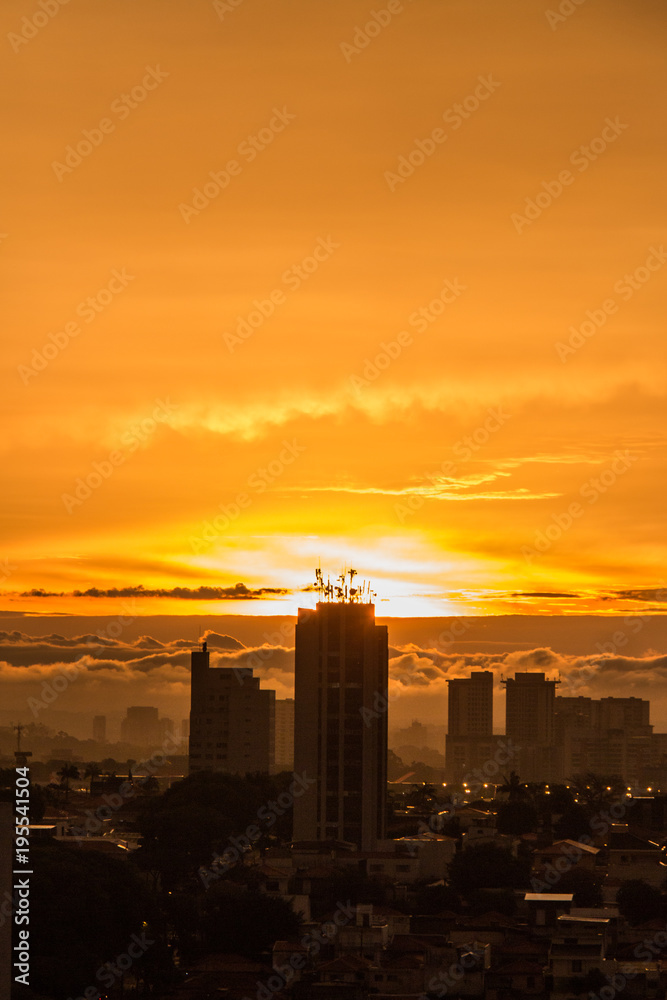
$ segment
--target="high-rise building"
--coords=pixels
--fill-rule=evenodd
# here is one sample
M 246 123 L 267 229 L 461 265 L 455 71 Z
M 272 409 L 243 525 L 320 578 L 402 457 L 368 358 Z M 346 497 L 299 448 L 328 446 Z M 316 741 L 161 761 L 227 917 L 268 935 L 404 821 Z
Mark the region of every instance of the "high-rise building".
M 276 773 L 287 770 L 294 770 L 294 730 L 295 714 L 294 699 L 277 699 L 275 703 L 275 750 L 274 769 Z
M 375 607 L 370 601 L 370 592 L 352 587 L 352 571 L 349 584 L 336 589 L 337 601 L 330 585 L 325 588 L 318 573 L 320 595 L 330 599 L 317 603 L 316 610 L 299 609 L 296 631 L 295 673 L 295 772 L 316 780 L 294 803 L 294 839 L 302 841 L 342 840 L 354 843 L 363 850 L 371 850 L 385 835 L 387 728 L 386 699 L 388 683 L 388 634 L 386 626 L 375 625 Z
M 121 722 L 121 741 L 142 746 L 157 745 L 161 742 L 161 737 L 158 708 L 151 706 L 134 706 L 128 707 L 125 718 Z
M 609 775 L 619 775 L 632 785 L 639 784 L 661 764 L 661 752 L 650 725 L 650 702 L 635 697 L 625 698 L 608 697 L 597 700 L 589 698 L 566 698 L 557 697 L 555 701 L 556 721 L 556 741 L 562 752 L 562 771 L 560 777 L 566 780 L 590 772 Z
M 448 681 L 448 731 L 446 739 L 446 773 L 448 781 L 463 781 L 466 776 L 482 766 L 492 756 L 494 747 L 493 730 L 493 673 L 489 671 L 472 671 L 469 678 L 455 678 Z
M 555 746 L 555 690 L 560 681 L 548 680 L 543 672 L 517 672 L 513 678 L 508 678 L 503 681 L 506 687 L 506 735 L 518 749 L 514 768 L 524 781 L 547 781 L 557 779 L 561 769 L 560 758 Z
M 102 743 L 106 742 L 106 716 L 102 715 L 93 716 L 92 731 L 93 729 L 93 740 Z
M 252 669 L 211 667 L 206 642 L 202 641 L 201 649 L 191 653 L 191 696 L 189 762 L 189 771 L 212 770 L 240 774 L 273 771 L 274 753 L 275 691 L 260 689 L 260 679 L 254 677 Z

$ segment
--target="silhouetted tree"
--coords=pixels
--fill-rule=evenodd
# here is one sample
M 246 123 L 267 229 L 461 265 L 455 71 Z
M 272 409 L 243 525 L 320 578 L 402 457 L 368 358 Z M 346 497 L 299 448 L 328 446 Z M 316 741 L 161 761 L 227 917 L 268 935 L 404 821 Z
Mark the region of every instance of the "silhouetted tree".
M 497 817 L 497 828 L 500 833 L 518 836 L 536 830 L 538 823 L 538 813 L 532 802 L 519 799 L 502 803 L 499 807 Z
M 93 786 L 95 779 L 99 777 L 101 773 L 101 767 L 95 762 L 88 762 L 84 771 L 84 777 L 90 777 L 90 786 L 89 793 L 92 797 L 93 791 Z
M 70 781 L 79 779 L 80 775 L 78 768 L 72 764 L 65 764 L 57 771 L 57 775 L 61 780 L 61 785 L 65 790 L 65 800 L 67 803 L 70 789 Z
M 524 799 L 528 796 L 526 787 L 521 781 L 520 777 L 515 771 L 511 771 L 509 777 L 504 779 L 504 783 L 499 790 L 504 793 L 508 794 L 510 803 L 520 799 Z
M 271 897 L 259 892 L 250 892 L 223 881 L 211 886 L 205 896 L 203 922 L 203 940 L 207 951 L 237 953 L 256 958 L 278 939 L 288 940 L 298 934 L 301 922 L 288 903 L 281 898 Z
M 659 891 L 643 880 L 636 879 L 623 882 L 616 895 L 616 901 L 622 915 L 632 924 L 639 924 L 661 916 L 664 909 L 662 897 Z

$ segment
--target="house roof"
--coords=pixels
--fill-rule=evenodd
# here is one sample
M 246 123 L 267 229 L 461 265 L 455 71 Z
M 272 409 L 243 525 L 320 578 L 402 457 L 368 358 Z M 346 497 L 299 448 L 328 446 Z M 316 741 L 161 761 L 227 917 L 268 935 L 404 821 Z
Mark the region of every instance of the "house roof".
M 278 940 L 273 944 L 272 952 L 308 953 L 308 948 L 300 942 L 295 942 L 284 940 Z
M 540 856 L 570 855 L 572 851 L 577 851 L 584 855 L 594 856 L 600 853 L 599 849 L 587 845 L 573 840 L 560 840 L 547 847 L 537 849 L 535 853 Z
M 500 975 L 542 975 L 544 971 L 543 966 L 536 962 L 524 961 L 513 961 L 491 971 Z
M 526 893 L 524 897 L 524 902 L 558 902 L 563 903 L 572 902 L 573 898 L 573 894 L 569 893 L 560 894 L 556 893 Z
M 463 918 L 461 922 L 470 927 L 490 927 L 495 926 L 508 927 L 512 927 L 516 926 L 516 920 L 501 913 L 496 911 L 488 911 L 480 915 L 467 917 Z
M 366 971 L 378 967 L 371 961 L 363 956 L 347 955 L 332 960 L 319 966 L 319 971 L 337 973 Z
M 635 852 L 660 853 L 660 847 L 656 844 L 625 831 L 618 832 L 612 831 L 609 835 L 607 846 L 609 851 L 631 851 Z

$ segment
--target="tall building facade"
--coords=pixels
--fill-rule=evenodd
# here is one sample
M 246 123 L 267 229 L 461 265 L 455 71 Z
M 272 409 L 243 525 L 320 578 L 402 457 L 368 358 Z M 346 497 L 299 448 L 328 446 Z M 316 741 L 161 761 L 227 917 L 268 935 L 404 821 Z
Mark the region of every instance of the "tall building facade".
M 387 738 L 388 634 L 386 626 L 376 625 L 374 604 L 358 601 L 358 591 L 338 588 L 340 600 L 320 601 L 314 610 L 299 609 L 296 630 L 295 677 L 295 772 L 315 781 L 294 804 L 294 839 L 301 841 L 343 840 L 354 843 L 362 850 L 372 850 L 385 836 Z
M 555 701 L 556 735 L 558 745 L 562 751 L 561 779 L 566 780 L 590 772 L 609 775 L 621 775 L 630 785 L 650 784 L 656 773 L 660 773 L 663 755 L 662 749 L 650 723 L 650 702 L 635 697 L 625 698 L 607 697 L 602 699 L 557 697 Z
M 97 715 L 93 717 L 92 728 L 93 731 L 92 735 L 94 741 L 102 743 L 106 742 L 106 716 L 102 715 Z
M 549 680 L 543 672 L 517 672 L 513 678 L 503 680 L 506 688 L 506 735 L 518 749 L 513 769 L 517 771 L 524 781 L 548 781 L 557 779 L 561 769 L 560 756 L 557 750 L 555 736 L 555 693 L 559 680 Z
M 159 722 L 159 712 L 157 707 L 149 706 L 132 706 L 127 709 L 125 718 L 121 722 L 121 740 L 128 743 L 142 745 L 158 745 L 161 741 L 161 734 Z
M 472 671 L 469 678 L 457 678 L 448 680 L 448 730 L 446 740 L 446 775 L 448 781 L 461 782 L 473 771 L 480 768 L 492 757 L 496 742 L 493 736 L 493 673 L 489 671 Z
M 260 772 L 269 773 L 273 771 L 274 755 L 275 691 L 260 689 L 260 678 L 255 678 L 251 669 L 210 667 L 208 646 L 204 640 L 200 650 L 191 652 L 191 698 L 189 756 L 189 773 L 204 770 L 211 770 L 240 774 Z
M 294 740 L 295 706 L 294 699 L 276 699 L 275 706 L 275 752 L 274 769 L 276 773 L 294 769 Z

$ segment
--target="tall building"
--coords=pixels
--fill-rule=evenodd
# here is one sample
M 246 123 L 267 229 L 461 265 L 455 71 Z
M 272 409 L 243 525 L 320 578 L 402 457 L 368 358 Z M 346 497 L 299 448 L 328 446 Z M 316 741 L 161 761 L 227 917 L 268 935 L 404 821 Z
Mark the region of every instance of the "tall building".
M 650 784 L 653 774 L 661 767 L 662 751 L 650 724 L 650 702 L 635 697 L 625 698 L 606 697 L 596 701 L 590 698 L 557 698 L 555 699 L 557 744 L 562 750 L 562 771 L 560 777 L 566 780 L 590 772 L 609 775 L 621 775 L 630 785 L 638 785 L 645 781 Z
M 517 672 L 513 678 L 508 678 L 503 681 L 506 687 L 506 735 L 518 749 L 514 768 L 524 781 L 543 781 L 556 780 L 562 768 L 555 740 L 555 690 L 560 681 L 548 680 L 543 672 Z
M 274 769 L 276 773 L 287 770 L 294 770 L 294 736 L 295 706 L 294 699 L 277 699 L 275 703 L 275 752 Z
M 273 771 L 274 755 L 275 695 L 274 690 L 261 690 L 259 678 L 255 678 L 251 669 L 211 667 L 206 642 L 202 641 L 201 649 L 191 653 L 191 696 L 189 762 L 190 773 L 202 770 L 212 770 L 240 774 L 260 772 L 269 773 Z
M 102 715 L 93 716 L 92 730 L 93 740 L 102 743 L 106 742 L 106 716 Z
M 489 671 L 472 671 L 469 678 L 457 678 L 448 680 L 448 731 L 446 739 L 446 773 L 448 781 L 462 781 L 473 771 L 482 767 L 493 754 L 495 743 L 493 736 L 493 673 Z
M 294 803 L 294 839 L 301 841 L 344 840 L 370 851 L 385 835 L 387 735 L 388 635 L 386 626 L 375 625 L 375 608 L 366 589 L 351 588 L 354 571 L 350 572 L 350 586 L 343 584 L 334 591 L 330 585 L 324 586 L 318 572 L 319 594 L 328 599 L 318 602 L 315 610 L 299 609 L 296 631 L 295 673 L 295 773 L 316 780 Z
M 125 718 L 121 722 L 121 741 L 142 746 L 155 745 L 161 743 L 161 737 L 158 708 L 151 706 L 134 706 L 128 707 Z

